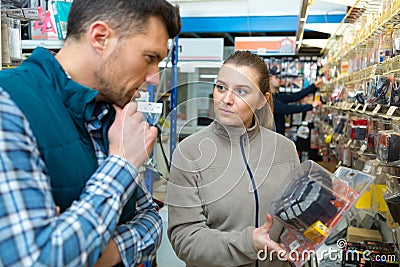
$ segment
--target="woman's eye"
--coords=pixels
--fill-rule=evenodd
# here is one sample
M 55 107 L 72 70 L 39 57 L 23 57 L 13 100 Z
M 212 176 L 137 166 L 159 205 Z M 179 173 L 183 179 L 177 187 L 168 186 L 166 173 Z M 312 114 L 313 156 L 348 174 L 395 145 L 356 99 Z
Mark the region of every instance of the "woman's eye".
M 236 90 L 237 94 L 242 95 L 244 95 L 248 92 L 246 90 L 242 89 L 240 89 L 240 88 Z
M 222 85 L 217 85 L 219 84 L 216 85 L 217 89 L 221 91 L 226 90 L 226 87 Z

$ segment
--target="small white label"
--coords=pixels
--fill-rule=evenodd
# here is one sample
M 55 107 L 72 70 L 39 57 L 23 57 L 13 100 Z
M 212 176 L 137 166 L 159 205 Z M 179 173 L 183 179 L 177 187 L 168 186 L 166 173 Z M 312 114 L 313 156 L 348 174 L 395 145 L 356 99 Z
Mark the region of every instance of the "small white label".
M 377 114 L 381 108 L 381 105 L 378 104 L 372 112 L 373 114 Z
M 364 113 L 367 109 L 368 106 L 369 105 L 365 104 L 362 110 Z
M 293 251 L 297 250 L 300 246 L 300 244 L 298 240 L 294 240 L 293 242 L 289 244 L 289 247 L 291 251 Z
M 137 110 L 138 112 L 147 113 L 153 113 L 160 114 L 162 113 L 162 109 L 163 105 L 162 103 L 146 102 L 137 102 L 138 105 Z
M 351 138 L 347 143 L 346 146 L 350 146 L 352 142 Z
M 391 116 L 393 115 L 398 107 L 396 106 L 391 106 L 388 110 L 386 114 L 386 115 Z
M 360 152 L 363 153 L 364 153 L 364 151 L 368 148 L 367 145 L 363 144 L 360 148 Z
M 380 175 L 382 172 L 382 167 L 380 167 L 382 166 L 378 167 L 376 171 L 376 175 Z
M 370 173 L 372 166 L 370 165 L 365 165 L 362 171 L 362 172 L 369 173 Z

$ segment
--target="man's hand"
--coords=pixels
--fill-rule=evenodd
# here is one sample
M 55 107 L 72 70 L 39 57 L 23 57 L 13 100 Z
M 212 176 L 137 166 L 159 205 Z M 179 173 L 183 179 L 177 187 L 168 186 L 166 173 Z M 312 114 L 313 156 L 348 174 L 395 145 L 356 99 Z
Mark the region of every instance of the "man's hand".
M 253 240 L 255 247 L 259 250 L 263 250 L 267 248 L 270 251 L 274 250 L 277 254 L 278 252 L 283 250 L 284 252 L 284 248 L 281 245 L 274 241 L 270 238 L 269 232 L 272 227 L 273 223 L 273 219 L 271 215 L 267 214 L 266 220 L 265 224 L 260 227 L 255 229 L 253 232 Z M 289 259 L 289 256 L 286 252 L 286 258 Z
M 110 239 L 109 243 L 106 248 L 104 252 L 101 255 L 98 261 L 96 262 L 95 267 L 103 267 L 114 266 L 122 261 L 121 260 L 121 259 L 119 251 L 117 246 L 114 240 Z
M 312 104 L 313 108 L 316 108 L 322 105 L 322 102 L 320 101 L 313 101 Z
M 116 112 L 115 119 L 109 130 L 108 135 L 110 148 L 108 153 L 118 155 L 124 157 L 129 162 L 137 168 L 138 168 L 148 159 L 155 142 L 157 134 L 157 128 L 152 126 L 151 128 L 148 123 L 142 120 L 143 114 L 137 111 L 137 104 L 134 102 L 130 102 L 122 109 L 114 105 Z

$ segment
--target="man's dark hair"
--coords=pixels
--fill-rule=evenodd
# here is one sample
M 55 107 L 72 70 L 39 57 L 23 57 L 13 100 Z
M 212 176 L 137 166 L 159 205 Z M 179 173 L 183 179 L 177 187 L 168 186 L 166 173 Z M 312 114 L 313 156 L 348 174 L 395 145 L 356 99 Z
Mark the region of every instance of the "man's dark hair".
M 90 24 L 96 21 L 104 21 L 112 28 L 118 32 L 121 36 L 128 36 L 140 33 L 144 33 L 144 29 L 150 17 L 157 17 L 163 22 L 168 32 L 170 38 L 177 36 L 181 28 L 181 21 L 179 13 L 179 6 L 174 6 L 164 0 L 73 0 L 68 19 L 67 32 L 67 38 L 78 39 L 89 29 Z

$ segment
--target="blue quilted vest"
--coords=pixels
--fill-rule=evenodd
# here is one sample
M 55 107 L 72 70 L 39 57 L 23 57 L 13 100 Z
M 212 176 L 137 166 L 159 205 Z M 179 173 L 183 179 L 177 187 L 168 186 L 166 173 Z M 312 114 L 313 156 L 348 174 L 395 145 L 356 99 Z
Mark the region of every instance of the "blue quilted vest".
M 39 150 L 50 177 L 53 197 L 56 204 L 63 211 L 71 206 L 72 202 L 79 199 L 81 193 L 87 181 L 96 170 L 98 165 L 95 153 L 91 139 L 85 127 L 85 122 L 91 118 L 95 107 L 95 98 L 98 92 L 94 90 L 79 84 L 68 78 L 61 66 L 51 53 L 43 48 L 36 48 L 29 59 L 24 61 L 22 65 L 12 70 L 0 71 L 0 85 L 10 96 L 26 117 L 37 140 Z M 135 212 L 136 192 L 124 207 L 119 223 L 123 223 L 132 218 Z M 104 140 L 106 149 L 108 150 L 107 131 L 102 131 L 105 135 Z M 108 118 L 108 124 L 111 123 L 112 118 Z

